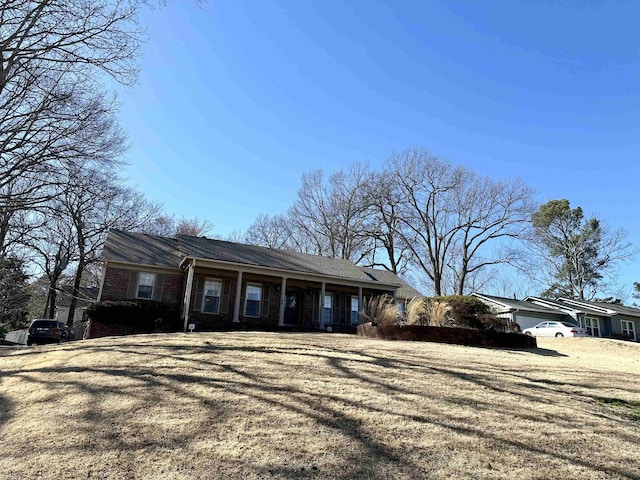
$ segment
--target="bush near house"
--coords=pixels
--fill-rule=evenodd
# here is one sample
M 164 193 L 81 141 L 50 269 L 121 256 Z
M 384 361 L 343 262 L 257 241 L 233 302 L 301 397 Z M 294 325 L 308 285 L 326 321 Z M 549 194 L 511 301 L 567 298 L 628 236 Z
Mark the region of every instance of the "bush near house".
M 138 302 L 134 301 L 105 301 L 92 304 L 87 309 L 87 314 L 91 321 L 90 337 L 103 336 L 103 332 L 109 335 L 159 332 L 166 331 L 177 331 L 181 329 L 180 317 L 174 306 L 163 302 L 153 301 Z
M 6 334 L 9 332 L 9 328 L 8 326 L 4 324 L 0 324 L 0 342 L 4 341 L 5 339 Z
M 449 317 L 453 320 L 456 326 L 475 328 L 481 330 L 503 330 L 505 326 L 504 320 L 497 318 L 491 311 L 490 307 L 475 297 L 463 295 L 452 295 L 448 296 L 435 297 L 430 301 L 446 303 L 452 308 L 448 313 Z

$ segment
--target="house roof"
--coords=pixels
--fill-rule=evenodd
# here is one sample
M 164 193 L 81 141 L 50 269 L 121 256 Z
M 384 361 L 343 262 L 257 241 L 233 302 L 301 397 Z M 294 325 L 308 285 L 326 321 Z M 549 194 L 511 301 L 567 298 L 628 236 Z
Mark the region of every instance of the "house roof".
M 178 241 L 177 239 L 138 233 L 126 232 L 119 230 L 111 229 L 108 234 L 101 256 L 101 260 L 146 265 L 161 266 L 174 268 L 178 268 L 179 263 L 185 257 L 180 252 Z
M 640 317 L 640 309 L 633 307 L 617 304 L 583 300 L 577 300 L 565 298 L 559 298 L 558 301 L 567 304 L 574 306 L 582 310 L 590 310 L 601 315 L 625 315 L 629 316 Z
M 422 297 L 423 295 L 392 272 L 387 270 L 364 267 L 358 267 L 368 275 L 377 281 L 394 285 L 397 285 L 396 296 L 403 299 L 410 299 L 416 297 Z
M 177 268 L 185 258 L 201 259 L 250 266 L 329 277 L 337 277 L 352 281 L 378 284 L 382 287 L 399 288 L 408 285 L 392 273 L 374 269 L 366 269 L 357 266 L 350 261 L 238 243 L 202 237 L 184 236 L 169 238 L 139 233 L 135 233 L 112 229 L 109 233 L 100 259 L 106 261 Z
M 471 295 L 487 301 L 494 304 L 502 306 L 505 310 L 510 311 L 516 310 L 526 312 L 553 314 L 560 314 L 557 310 L 538 305 L 529 301 L 520 300 L 483 294 L 474 292 Z
M 523 300 L 528 303 L 536 303 L 534 304 L 542 303 L 544 307 L 565 313 L 573 313 L 582 312 L 583 310 L 575 306 L 569 305 L 565 303 L 560 302 L 556 300 L 533 296 L 528 296 Z

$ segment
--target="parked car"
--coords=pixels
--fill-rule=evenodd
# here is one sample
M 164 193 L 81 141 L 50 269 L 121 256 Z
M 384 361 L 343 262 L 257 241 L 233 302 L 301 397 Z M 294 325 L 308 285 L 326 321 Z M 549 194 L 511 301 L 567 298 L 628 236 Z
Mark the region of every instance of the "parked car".
M 71 335 L 73 335 L 73 331 L 63 323 L 52 319 L 36 319 L 31 322 L 28 330 L 27 341 L 27 345 L 46 343 L 59 343 L 69 340 L 69 330 L 71 330 Z
M 521 332 L 525 334 L 536 337 L 567 337 L 586 336 L 587 334 L 585 330 L 577 325 L 569 322 L 548 321 L 546 322 L 542 322 L 531 328 L 525 329 Z

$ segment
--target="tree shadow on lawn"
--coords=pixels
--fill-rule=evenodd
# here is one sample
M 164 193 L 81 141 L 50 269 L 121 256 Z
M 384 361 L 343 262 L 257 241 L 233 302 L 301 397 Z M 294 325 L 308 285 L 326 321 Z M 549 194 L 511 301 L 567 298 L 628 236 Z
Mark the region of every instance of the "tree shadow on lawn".
M 0 394 L 0 433 L 4 424 L 8 421 L 10 417 L 10 413 L 12 409 L 12 402 L 5 397 Z
M 326 347 L 314 350 L 310 344 L 303 352 L 295 345 L 291 348 L 256 346 L 207 344 L 201 346 L 150 344 L 145 342 L 114 347 L 90 345 L 81 347 L 81 352 L 109 352 L 141 358 L 130 366 L 120 368 L 99 366 L 87 367 L 74 366 L 48 367 L 1 372 L 5 375 L 20 375 L 25 381 L 38 383 L 52 390 L 72 388 L 88 397 L 86 413 L 72 425 L 93 441 L 87 448 L 91 450 L 110 449 L 127 452 L 150 447 L 165 448 L 166 441 L 151 440 L 143 435 L 135 439 L 125 438 L 109 427 L 114 420 L 101 409 L 101 403 L 107 395 L 119 396 L 147 406 L 153 399 L 154 391 L 169 390 L 185 401 L 190 400 L 206 410 L 217 426 L 232 420 L 234 414 L 233 407 L 224 406 L 212 398 L 212 393 L 224 393 L 238 399 L 250 398 L 277 411 L 286 411 L 303 417 L 317 425 L 350 438 L 358 447 L 354 453 L 344 452 L 341 456 L 344 465 L 351 465 L 350 470 L 332 470 L 329 476 L 336 478 L 373 477 L 380 463 L 409 473 L 424 470 L 424 464 L 414 464 L 400 451 L 368 432 L 361 419 L 346 412 L 344 406 L 374 415 L 395 416 L 417 424 L 431 425 L 478 440 L 487 440 L 517 449 L 579 465 L 601 473 L 633 478 L 634 472 L 621 466 L 601 466 L 580 455 L 565 454 L 554 449 L 530 444 L 465 423 L 454 416 L 401 413 L 383 403 L 366 404 L 331 391 L 317 392 L 275 383 L 269 378 L 236 365 L 222 363 L 226 355 L 238 352 L 263 356 L 276 369 L 279 363 L 277 353 L 315 359 L 327 368 L 327 377 L 336 374 L 354 381 L 364 387 L 374 387 L 383 396 L 413 395 L 439 406 L 449 404 L 499 414 L 502 407 L 485 402 L 474 402 L 452 395 L 430 395 L 417 387 L 399 387 L 386 379 L 386 375 L 394 375 L 393 369 L 420 368 L 423 374 L 428 372 L 489 389 L 499 394 L 514 395 L 531 404 L 547 404 L 539 390 L 551 392 L 555 395 L 566 395 L 561 382 L 522 382 L 515 388 L 504 388 L 492 372 L 470 374 L 453 368 L 435 367 L 416 361 L 406 361 L 360 351 Z M 280 465 L 255 467 L 289 478 L 328 476 L 327 471 Z M 172 448 L 189 448 L 193 434 L 192 430 L 187 434 L 168 435 Z M 153 361 L 165 359 L 180 362 L 179 366 L 153 365 Z M 12 405 L 5 400 L 5 406 L 0 402 L 0 418 L 6 418 Z M 361 373 L 357 365 L 365 365 L 373 370 L 374 377 Z M 119 379 L 135 381 L 132 388 L 121 388 Z M 565 420 L 560 418 L 538 419 L 542 430 L 546 422 Z M 109 385 L 97 384 L 95 380 L 104 377 L 112 379 Z M 211 425 L 205 424 L 195 433 L 206 434 Z M 72 453 L 78 447 L 68 446 Z M 81 374 L 70 379 L 68 374 Z M 512 410 L 509 414 L 523 415 Z

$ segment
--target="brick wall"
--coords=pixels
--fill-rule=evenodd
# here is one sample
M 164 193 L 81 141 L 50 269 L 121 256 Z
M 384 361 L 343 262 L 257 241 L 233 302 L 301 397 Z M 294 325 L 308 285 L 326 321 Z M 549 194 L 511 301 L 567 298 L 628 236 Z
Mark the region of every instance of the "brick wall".
M 176 305 L 177 308 L 181 308 L 184 294 L 184 284 L 185 280 L 183 275 L 179 274 L 165 274 L 164 276 L 161 301 L 171 305 Z
M 131 300 L 128 290 L 131 274 L 137 271 L 113 266 L 108 266 L 106 270 L 105 275 L 102 292 L 101 301 L 114 300 Z M 179 309 L 182 305 L 182 300 L 184 292 L 184 276 L 180 274 L 163 273 L 162 276 L 162 285 L 156 285 L 155 288 L 161 288 L 162 295 L 160 301 L 164 302 L 170 305 L 174 305 Z
M 123 300 L 127 299 L 127 293 L 131 270 L 110 266 L 108 266 L 106 270 L 102 290 L 101 301 L 112 300 Z

